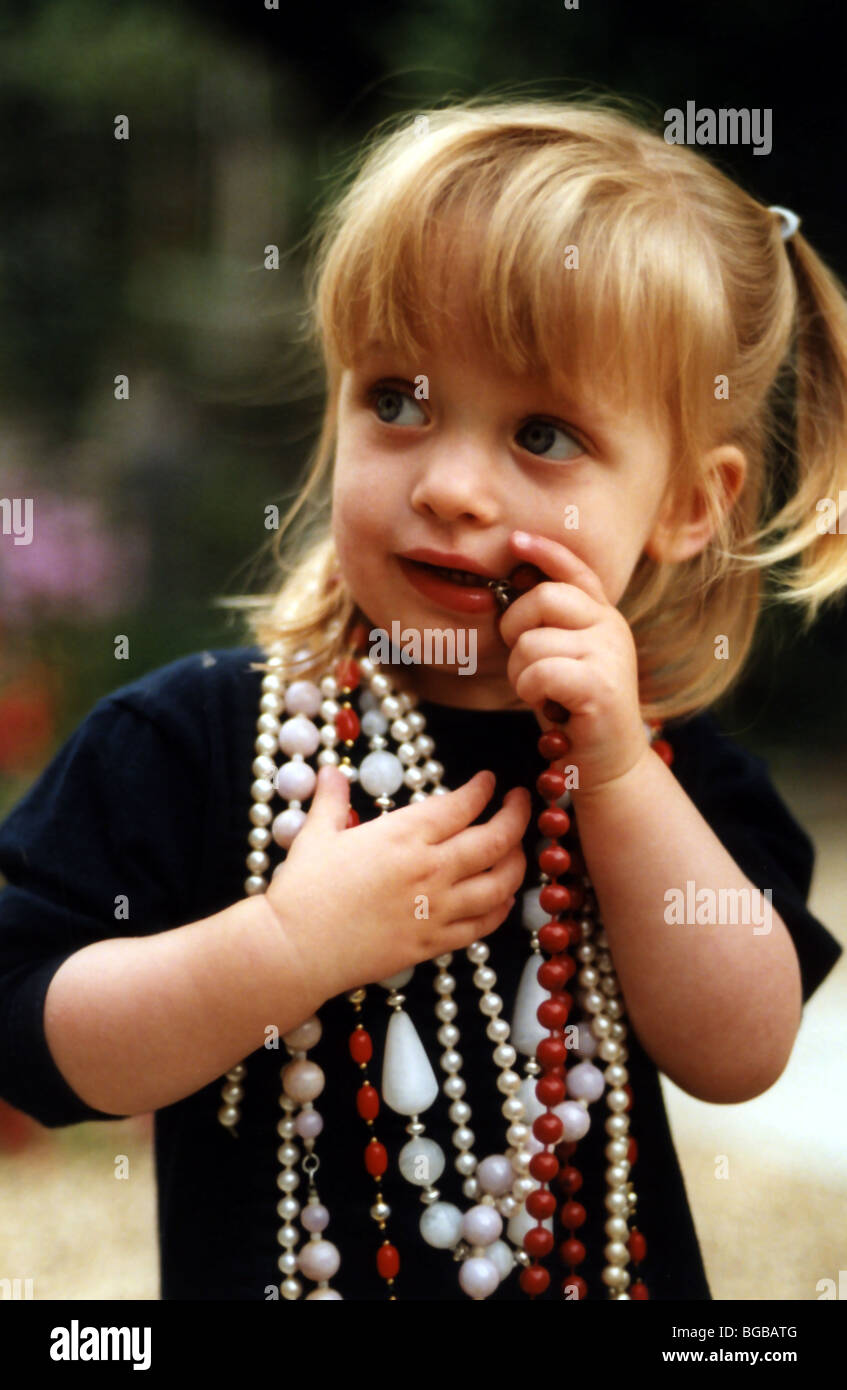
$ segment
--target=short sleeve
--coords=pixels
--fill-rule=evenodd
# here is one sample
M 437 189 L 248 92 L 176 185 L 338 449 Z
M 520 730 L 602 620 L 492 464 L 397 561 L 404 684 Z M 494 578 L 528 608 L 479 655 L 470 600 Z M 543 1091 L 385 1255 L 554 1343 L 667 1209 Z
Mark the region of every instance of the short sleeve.
M 153 933 L 191 920 L 195 878 L 201 870 L 198 849 L 202 828 L 203 796 L 197 752 L 184 747 L 175 728 L 160 723 L 112 695 L 96 705 L 0 826 L 0 869 L 8 885 L 0 891 L 0 1097 L 50 1128 L 86 1120 L 122 1118 L 94 1110 L 73 1092 L 52 1059 L 43 1028 L 44 1001 L 53 975 L 69 955 L 96 940 Z
M 807 902 L 815 861 L 815 849 L 807 832 L 800 826 L 773 785 L 766 761 L 735 743 L 724 733 L 714 716 L 707 713 L 690 722 L 667 726 L 666 736 L 676 754 L 672 768 L 709 825 L 747 877 L 761 891 L 772 889 L 772 904 L 791 935 L 799 961 L 804 1004 L 812 996 L 842 954 L 842 946 L 808 910 Z

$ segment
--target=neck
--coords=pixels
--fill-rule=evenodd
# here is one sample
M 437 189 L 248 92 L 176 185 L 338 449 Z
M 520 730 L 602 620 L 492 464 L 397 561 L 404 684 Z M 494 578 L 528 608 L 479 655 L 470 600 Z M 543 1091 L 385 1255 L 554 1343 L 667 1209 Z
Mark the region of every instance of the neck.
M 509 711 L 532 712 L 532 707 L 517 697 L 508 681 L 463 678 L 432 668 L 416 668 L 413 675 L 406 667 L 386 666 L 384 670 L 396 688 L 417 695 L 418 699 L 430 703 L 481 711 Z

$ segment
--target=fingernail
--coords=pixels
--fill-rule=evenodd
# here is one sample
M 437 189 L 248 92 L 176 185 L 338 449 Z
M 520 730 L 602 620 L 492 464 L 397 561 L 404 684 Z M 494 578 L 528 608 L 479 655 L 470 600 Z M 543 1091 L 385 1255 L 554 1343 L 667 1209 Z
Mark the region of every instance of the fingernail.
M 529 534 L 523 531 L 518 530 L 513 532 L 512 537 L 514 543 L 520 546 L 526 545 L 529 542 L 530 538 Z

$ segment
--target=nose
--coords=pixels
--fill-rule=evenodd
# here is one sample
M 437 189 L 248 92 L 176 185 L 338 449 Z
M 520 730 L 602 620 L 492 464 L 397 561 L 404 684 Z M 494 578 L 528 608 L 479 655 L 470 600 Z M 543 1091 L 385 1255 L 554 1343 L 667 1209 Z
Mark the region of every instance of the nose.
M 495 464 L 485 449 L 478 446 L 451 449 L 442 442 L 423 466 L 412 487 L 410 501 L 415 510 L 448 521 L 470 519 L 489 524 L 497 520 L 499 514 Z

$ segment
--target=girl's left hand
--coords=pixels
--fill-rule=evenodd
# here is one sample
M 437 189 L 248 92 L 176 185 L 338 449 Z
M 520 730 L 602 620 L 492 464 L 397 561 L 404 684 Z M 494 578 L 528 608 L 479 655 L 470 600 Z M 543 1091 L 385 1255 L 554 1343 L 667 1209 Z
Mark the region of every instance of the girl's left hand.
M 554 765 L 576 764 L 580 783 L 573 794 L 595 790 L 624 776 L 645 758 L 650 747 L 640 712 L 636 647 L 629 625 L 617 608 L 609 602 L 597 574 L 564 545 L 537 535 L 513 532 L 509 543 L 520 560 L 538 566 L 551 580 L 540 582 L 513 602 L 500 619 L 500 634 L 511 650 L 506 673 L 519 699 L 534 707 L 542 729 L 561 728 L 570 743 L 570 751 Z M 540 713 L 544 700 L 552 699 L 571 711 L 566 725 L 556 727 Z

